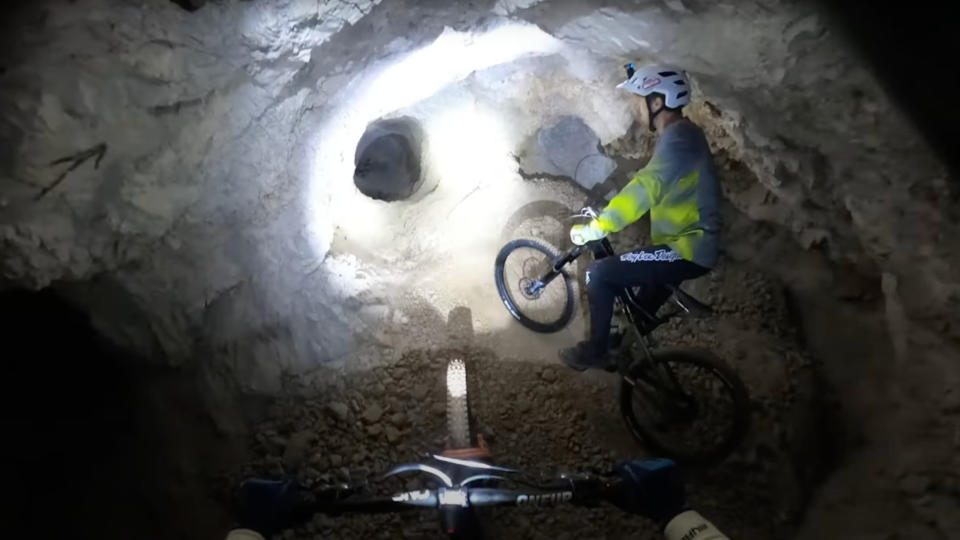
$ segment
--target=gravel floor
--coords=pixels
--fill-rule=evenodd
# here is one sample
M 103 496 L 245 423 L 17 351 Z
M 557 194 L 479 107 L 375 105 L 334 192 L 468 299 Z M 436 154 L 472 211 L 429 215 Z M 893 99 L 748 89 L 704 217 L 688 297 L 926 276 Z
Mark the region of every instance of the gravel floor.
M 488 442 L 497 462 L 540 477 L 568 471 L 604 472 L 621 459 L 648 455 L 628 435 L 617 409 L 617 379 L 605 373 L 577 374 L 560 366 L 501 357 L 476 347 L 407 351 L 398 362 L 359 373 L 313 374 L 309 382 L 291 381 L 287 398 L 274 403 L 270 420 L 259 426 L 251 443 L 256 459 L 232 475 L 234 479 L 250 474 L 296 474 L 307 486 L 373 478 L 398 463 L 414 461 L 426 453 L 443 449 L 445 442 L 445 364 L 453 356 L 466 359 L 470 373 L 470 395 L 477 426 Z M 798 347 L 779 286 L 760 275 L 728 264 L 687 288 L 717 307 L 719 314 L 709 319 L 676 321 L 656 332 L 661 345 L 709 347 L 738 371 L 752 395 L 752 429 L 743 445 L 720 465 L 687 471 L 691 502 L 734 538 L 769 539 L 791 528 L 802 513 L 806 499 L 822 472 L 824 437 L 819 426 L 830 408 L 812 363 Z M 653 524 L 605 506 L 594 508 L 564 508 L 549 512 L 526 509 L 500 509 L 487 513 L 491 538 L 660 538 Z M 282 533 L 281 538 L 442 538 L 434 514 L 427 512 L 392 516 L 318 516 L 307 526 Z M 420 487 L 414 478 L 373 483 L 385 492 Z

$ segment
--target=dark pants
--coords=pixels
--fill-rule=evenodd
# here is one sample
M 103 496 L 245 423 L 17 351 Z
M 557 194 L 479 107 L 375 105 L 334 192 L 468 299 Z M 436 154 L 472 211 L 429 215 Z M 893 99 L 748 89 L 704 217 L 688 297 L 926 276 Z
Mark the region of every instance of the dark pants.
M 705 275 L 709 269 L 683 259 L 667 246 L 660 245 L 597 260 L 588 269 L 586 278 L 591 320 L 591 347 L 594 355 L 601 355 L 607 351 L 615 297 L 625 288 L 639 287 L 640 305 L 651 314 L 655 313 L 671 294 L 663 285 L 678 285 L 683 281 Z

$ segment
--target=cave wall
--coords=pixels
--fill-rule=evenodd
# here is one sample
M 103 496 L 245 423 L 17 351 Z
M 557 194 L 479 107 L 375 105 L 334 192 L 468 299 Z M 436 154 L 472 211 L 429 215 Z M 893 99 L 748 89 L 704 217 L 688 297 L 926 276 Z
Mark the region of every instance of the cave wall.
M 103 1 L 79 4 L 48 3 L 23 7 L 9 23 L 15 28 L 4 64 L 1 134 L 9 154 L 2 167 L 3 209 L 0 215 L 4 280 L 32 288 L 56 285 L 92 312 L 94 323 L 119 344 L 160 362 L 181 363 L 204 352 L 226 350 L 221 359 L 238 358 L 228 351 L 240 342 L 253 346 L 270 340 L 290 308 L 293 275 L 322 259 L 330 237 L 307 234 L 308 225 L 322 229 L 325 223 L 305 218 L 301 193 L 310 170 L 312 116 L 305 98 L 310 90 L 294 79 L 311 60 L 312 49 L 364 15 L 374 3 L 335 3 L 318 12 L 316 2 L 288 2 L 260 5 L 228 2 L 190 13 L 169 2 L 137 4 Z M 275 387 L 276 366 L 236 359 L 230 367 L 240 379 Z M 43 193 L 71 164 L 53 165 L 52 161 L 105 143 L 103 161 L 85 160 L 49 192 Z M 282 364 L 310 354 L 309 350 L 267 352 Z M 324 310 L 322 298 L 304 311 Z M 330 338 L 324 347 L 337 347 L 337 340 Z
M 357 292 L 335 282 L 325 258 L 334 236 L 329 207 L 336 179 L 315 179 L 313 157 L 323 145 L 317 130 L 352 94 L 365 67 L 430 41 L 448 25 L 460 29 L 490 24 L 490 17 L 512 17 L 534 23 L 597 63 L 591 85 L 614 84 L 624 60 L 661 60 L 684 65 L 693 75 L 702 103 L 691 113 L 706 126 L 717 149 L 750 168 L 758 182 L 726 185 L 729 200 L 750 217 L 784 226 L 804 249 L 818 250 L 856 274 L 881 277 L 893 346 L 907 374 L 923 370 L 915 388 L 942 385 L 924 395 L 949 411 L 960 398 L 947 391 L 957 382 L 958 296 L 956 206 L 947 189 L 947 174 L 909 121 L 900 114 L 865 65 L 815 6 L 773 1 L 726 3 L 688 1 L 646 2 L 498 1 L 451 6 L 440 3 L 279 1 L 267 3 L 222 2 L 189 13 L 172 3 L 132 4 L 102 0 L 90 3 L 23 6 L 10 17 L 3 63 L 0 132 L 6 150 L 0 171 L 0 235 L 3 247 L 0 269 L 7 283 L 36 288 L 55 284 L 89 309 L 100 329 L 119 343 L 162 362 L 181 363 L 200 356 L 218 358 L 217 373 L 273 389 L 281 371 L 306 368 L 348 354 L 365 325 L 339 304 Z M 60 184 L 44 192 L 72 164 L 52 162 L 106 144 L 99 166 L 94 156 L 68 172 Z
M 94 325 L 115 343 L 159 364 L 201 364 L 214 389 L 234 385 L 268 393 L 279 389 L 283 374 L 354 359 L 353 353 L 374 340 L 375 361 L 385 361 L 378 329 L 385 318 L 424 328 L 442 327 L 443 316 L 409 318 L 374 288 L 395 289 L 410 282 L 378 273 L 377 258 L 342 250 L 350 231 L 334 227 L 350 178 L 325 177 L 315 158 L 331 147 L 324 130 L 351 117 L 344 111 L 373 75 L 446 31 L 493 27 L 506 18 L 536 24 L 558 40 L 567 52 L 540 50 L 550 58 L 462 73 L 449 91 L 525 118 L 509 139 L 519 144 L 553 106 L 557 115 L 575 113 L 587 118 L 605 145 L 620 139 L 625 153 L 643 142 L 629 132 L 632 103 L 610 91 L 625 61 L 672 61 L 689 69 L 699 94 L 690 115 L 705 127 L 726 174 L 725 195 L 743 215 L 789 232 L 793 245 L 766 245 L 739 229 L 728 229 L 728 256 L 754 261 L 794 280 L 794 290 L 809 296 L 807 318 L 842 325 L 836 313 L 886 333 L 844 334 L 852 343 L 841 349 L 825 338 L 824 350 L 850 367 L 833 380 L 853 385 L 859 372 L 888 391 L 890 423 L 877 420 L 875 438 L 915 443 L 916 450 L 897 457 L 891 482 L 934 466 L 956 471 L 960 428 L 960 286 L 957 207 L 945 168 L 830 19 L 811 4 L 788 2 L 501 0 L 496 2 L 332 1 L 212 2 L 191 13 L 170 2 L 132 4 L 115 0 L 79 3 L 43 2 L 16 5 L 3 21 L 0 87 L 0 274 L 3 286 L 53 287 L 89 312 Z M 833 266 L 817 279 L 787 267 L 792 258 L 769 256 L 776 249 L 814 254 Z M 568 187 L 540 186 L 526 191 L 517 206 L 549 192 L 572 205 L 578 195 Z M 491 295 L 490 289 L 463 288 L 433 302 L 433 307 L 456 305 L 456 294 Z M 535 85 L 542 72 L 546 81 L 578 86 L 552 101 L 549 84 Z M 856 339 L 889 340 L 885 355 L 857 345 Z M 431 102 L 401 104 L 407 112 L 430 113 Z M 865 301 L 865 307 L 821 313 L 846 301 Z M 230 393 L 211 392 L 210 400 L 229 402 Z M 412 207 L 398 212 L 407 222 L 419 213 Z M 350 154 L 335 163 L 349 171 Z M 503 81 L 521 81 L 527 86 L 506 88 Z M 426 259 L 407 258 L 411 267 Z
M 845 454 L 834 475 L 818 495 L 800 536 L 807 538 L 861 535 L 883 537 L 895 530 L 905 537 L 951 535 L 957 510 L 955 474 L 960 466 L 960 403 L 956 389 L 960 376 L 960 287 L 957 203 L 952 177 L 916 128 L 917 120 L 904 115 L 832 19 L 810 5 L 777 2 L 727 3 L 682 1 L 637 5 L 612 2 L 599 11 L 571 6 L 567 13 L 548 3 L 531 8 L 549 33 L 607 56 L 626 59 L 651 57 L 683 65 L 692 71 L 703 100 L 689 114 L 705 127 L 723 165 L 725 196 L 751 220 L 781 225 L 806 252 L 833 261 L 826 275 L 783 251 L 783 247 L 757 242 L 753 232 L 726 230 L 727 256 L 756 263 L 781 276 L 792 293 L 811 348 L 824 362 L 823 370 L 842 398 Z M 745 163 L 750 174 L 736 174 L 736 162 Z M 605 40 L 590 39 L 604 31 Z

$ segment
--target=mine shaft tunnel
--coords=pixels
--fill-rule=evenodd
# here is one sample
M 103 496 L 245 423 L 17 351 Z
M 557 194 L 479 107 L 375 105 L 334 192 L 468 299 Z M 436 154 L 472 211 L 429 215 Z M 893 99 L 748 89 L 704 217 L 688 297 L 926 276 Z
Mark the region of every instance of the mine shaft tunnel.
M 650 159 L 655 144 L 641 99 L 617 89 L 626 62 L 678 65 L 689 74 L 694 99 L 683 113 L 706 133 L 723 191 L 720 265 L 684 287 L 716 308 L 715 317 L 666 324 L 656 332 L 662 346 L 711 349 L 743 379 L 751 395 L 751 431 L 725 462 L 690 474 L 691 501 L 733 538 L 950 538 L 960 515 L 960 293 L 956 172 L 957 109 L 949 101 L 958 74 L 937 64 L 930 50 L 947 50 L 946 17 L 927 10 L 863 13 L 854 3 L 648 1 L 487 0 L 470 2 L 161 0 L 136 5 L 118 0 L 14 2 L 0 24 L 0 310 L 5 340 L 3 390 L 4 458 L 15 469 L 3 527 L 31 537 L 75 534 L 105 538 L 220 538 L 232 524 L 230 499 L 240 478 L 252 474 L 291 474 L 315 484 L 370 476 L 443 444 L 443 364 L 454 355 L 468 360 L 478 425 L 502 462 L 537 469 L 605 467 L 619 459 L 650 455 L 630 438 L 617 415 L 614 379 L 566 371 L 555 354 L 586 334 L 585 259 L 571 267 L 576 305 L 570 323 L 551 335 L 530 332 L 505 311 L 492 276 L 497 251 L 508 241 L 527 236 L 566 250 L 570 215 L 584 205 L 602 206 Z M 655 537 L 657 530 L 608 508 L 552 515 L 497 514 L 501 537 L 595 537 L 595 523 L 608 523 L 607 537 Z M 427 518 L 318 519 L 283 535 L 298 538 L 434 537 L 433 521 Z M 612 239 L 619 250 L 650 243 L 646 217 Z

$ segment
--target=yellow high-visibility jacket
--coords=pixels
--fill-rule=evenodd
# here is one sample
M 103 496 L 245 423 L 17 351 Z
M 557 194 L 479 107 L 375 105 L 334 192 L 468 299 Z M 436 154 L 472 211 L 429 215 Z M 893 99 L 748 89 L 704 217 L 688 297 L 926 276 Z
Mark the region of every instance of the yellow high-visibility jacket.
M 718 255 L 718 237 L 721 224 L 721 189 L 713 165 L 708 143 L 701 129 L 686 118 L 666 126 L 657 143 L 653 157 L 611 201 L 595 221 L 595 226 L 604 233 L 618 232 L 650 211 L 652 241 L 654 245 L 664 244 L 670 247 L 686 260 L 707 268 L 715 266 Z

